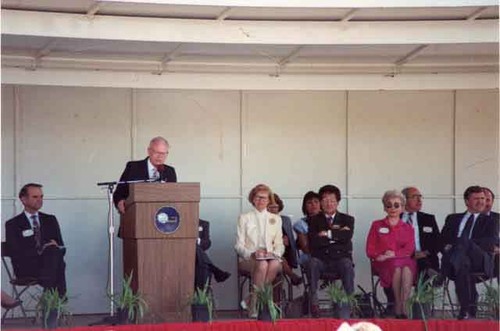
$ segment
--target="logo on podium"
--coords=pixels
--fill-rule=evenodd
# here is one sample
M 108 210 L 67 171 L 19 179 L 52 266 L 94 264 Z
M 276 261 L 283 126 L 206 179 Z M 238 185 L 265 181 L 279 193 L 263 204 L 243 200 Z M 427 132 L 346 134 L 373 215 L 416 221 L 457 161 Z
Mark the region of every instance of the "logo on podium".
M 175 208 L 166 206 L 158 209 L 155 215 L 154 223 L 157 230 L 162 233 L 166 234 L 170 234 L 175 232 L 179 228 L 180 222 L 180 217 L 178 212 Z

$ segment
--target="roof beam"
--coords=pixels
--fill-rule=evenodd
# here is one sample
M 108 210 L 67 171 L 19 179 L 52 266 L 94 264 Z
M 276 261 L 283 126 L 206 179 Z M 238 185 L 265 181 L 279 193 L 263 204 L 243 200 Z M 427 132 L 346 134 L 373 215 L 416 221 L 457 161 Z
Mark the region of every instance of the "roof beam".
M 2 68 L 2 84 L 65 86 L 91 86 L 95 87 L 184 89 L 227 90 L 358 90 L 415 90 L 458 89 L 489 89 L 498 88 L 498 73 L 429 74 L 382 75 L 376 74 L 326 75 L 281 75 L 277 77 L 266 75 L 252 74 L 168 73 L 161 75 L 153 75 L 149 73 L 138 73 L 72 70 L 43 70 L 29 71 L 18 68 Z
M 476 10 L 470 15 L 466 18 L 468 21 L 472 21 L 477 19 L 478 18 L 485 12 L 488 10 L 488 7 L 481 7 Z
M 359 0 L 355 1 L 351 0 L 335 0 L 334 2 L 330 0 L 254 0 L 250 1 L 246 0 L 100 0 L 104 2 L 125 3 L 159 4 L 180 5 L 224 6 L 235 7 L 284 7 L 291 8 L 295 7 L 302 8 L 390 8 L 419 7 L 445 7 L 498 6 L 498 0 Z
M 85 15 L 7 10 L 1 10 L 1 26 L 2 34 L 17 35 L 108 40 L 124 40 L 190 43 L 260 44 L 295 45 L 317 45 L 406 44 L 493 43 L 499 42 L 498 20 L 452 21 L 378 22 L 302 22 L 246 21 L 227 21 L 153 18 L 109 16 L 97 16 L 90 20 Z

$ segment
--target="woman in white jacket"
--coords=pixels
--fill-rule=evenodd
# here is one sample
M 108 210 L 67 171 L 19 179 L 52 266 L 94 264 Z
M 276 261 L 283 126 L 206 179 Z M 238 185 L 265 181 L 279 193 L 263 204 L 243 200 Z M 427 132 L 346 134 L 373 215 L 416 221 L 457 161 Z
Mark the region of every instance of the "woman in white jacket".
M 238 269 L 250 273 L 254 285 L 260 287 L 267 283 L 272 283 L 281 269 L 281 258 L 284 252 L 284 248 L 282 236 L 282 221 L 280 216 L 267 211 L 267 207 L 273 197 L 272 191 L 267 185 L 259 184 L 250 191 L 248 198 L 249 202 L 254 206 L 254 210 L 240 215 L 237 227 L 237 236 L 235 249 L 239 257 Z

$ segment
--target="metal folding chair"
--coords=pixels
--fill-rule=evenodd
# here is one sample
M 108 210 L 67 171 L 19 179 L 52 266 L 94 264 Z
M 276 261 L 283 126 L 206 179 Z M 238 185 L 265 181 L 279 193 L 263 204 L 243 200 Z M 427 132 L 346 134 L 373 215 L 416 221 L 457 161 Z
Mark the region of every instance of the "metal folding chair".
M 15 300 L 22 300 L 21 305 L 10 309 L 6 309 L 1 319 L 4 320 L 9 312 L 13 313 L 15 309 L 19 307 L 24 318 L 27 318 L 27 311 L 34 311 L 34 307 L 28 310 L 27 305 L 31 302 L 36 302 L 37 298 L 41 292 L 37 279 L 32 277 L 15 277 L 11 264 L 6 260 L 11 258 L 11 255 L 8 249 L 6 242 L 2 242 L 1 249 L 2 263 L 5 270 L 11 286 L 11 291 L 12 295 Z M 36 289 L 36 293 L 30 293 L 31 289 Z

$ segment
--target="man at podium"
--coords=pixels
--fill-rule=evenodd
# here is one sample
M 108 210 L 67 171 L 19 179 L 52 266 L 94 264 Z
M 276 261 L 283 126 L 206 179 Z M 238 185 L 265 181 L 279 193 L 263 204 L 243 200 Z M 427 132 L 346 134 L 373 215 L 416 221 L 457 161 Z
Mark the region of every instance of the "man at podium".
M 119 181 L 148 180 L 147 179 L 165 182 L 177 182 L 176 172 L 174 168 L 164 164 L 169 152 L 169 143 L 165 138 L 158 136 L 151 140 L 147 149 L 148 157 L 143 160 L 137 161 L 131 161 L 127 163 L 125 169 L 122 174 Z M 124 214 L 125 210 L 125 201 L 129 194 L 129 188 L 128 184 L 118 184 L 113 196 L 114 203 L 120 214 Z

